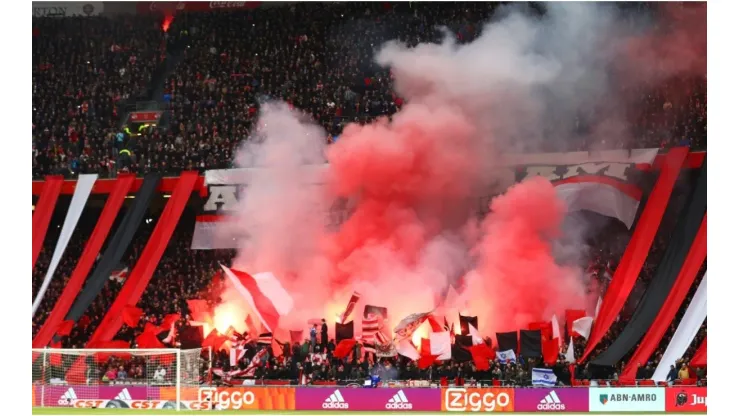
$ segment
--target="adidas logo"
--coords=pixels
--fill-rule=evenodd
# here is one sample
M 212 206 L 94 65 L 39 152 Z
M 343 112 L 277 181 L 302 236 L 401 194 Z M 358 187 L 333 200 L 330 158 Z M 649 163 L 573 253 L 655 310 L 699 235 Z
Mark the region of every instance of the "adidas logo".
M 349 405 L 345 401 L 339 390 L 337 389 L 326 399 L 322 405 L 322 408 L 327 409 L 349 409 Z
M 132 398 L 127 388 L 125 388 L 114 398 L 117 400 L 131 400 Z
M 388 400 L 387 404 L 385 406 L 386 409 L 395 410 L 412 410 L 413 406 L 408 400 L 405 394 L 402 390 L 399 390 L 392 398 Z
M 566 410 L 566 406 L 562 403 L 557 394 L 554 390 L 551 390 L 549 394 L 544 397 L 537 406 L 537 410 L 556 411 L 562 411 Z
M 58 404 L 63 405 L 70 405 L 72 404 L 72 400 L 76 400 L 77 398 L 76 394 L 73 388 L 69 388 L 63 395 L 61 395 L 58 401 Z

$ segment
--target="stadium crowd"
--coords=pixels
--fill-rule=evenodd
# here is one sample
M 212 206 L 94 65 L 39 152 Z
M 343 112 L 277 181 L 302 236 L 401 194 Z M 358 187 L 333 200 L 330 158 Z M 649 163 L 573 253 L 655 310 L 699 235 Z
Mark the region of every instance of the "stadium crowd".
M 314 350 L 308 337 L 301 343 L 282 345 L 281 349 L 271 348 L 251 378 L 268 382 L 299 380 L 305 375 L 307 382 L 320 383 L 361 381 L 371 374 L 377 374 L 383 379 L 405 380 L 418 379 L 451 382 L 462 379 L 505 385 L 525 385 L 530 381 L 532 367 L 548 367 L 542 360 L 520 359 L 516 362 L 502 363 L 492 360 L 490 371 L 477 371 L 471 361 L 447 362 L 422 370 L 413 361 L 401 356 L 397 358 L 380 358 L 361 350 L 360 343 L 351 360 L 342 360 L 332 357 L 336 344 L 333 339 L 323 344 L 317 340 Z M 137 339 L 148 323 L 159 326 L 166 315 L 176 313 L 182 315 L 177 324 L 177 337 L 170 345 L 178 345 L 180 335 L 193 319 L 187 300 L 204 299 L 212 306 L 219 303 L 224 283 L 217 263 L 229 264 L 236 252 L 229 250 L 190 250 L 194 211 L 188 207 L 138 306 L 144 310 L 137 327 L 122 326 L 114 339 L 126 341 L 131 348 L 137 347 Z M 628 230 L 615 220 L 610 220 L 588 240 L 590 246 L 587 270 L 599 285 L 598 290 L 603 294 L 629 236 Z M 73 328 L 69 336 L 61 337 L 61 346 L 65 348 L 82 348 L 100 323 L 108 307 L 122 287 L 123 281 L 112 276 L 81 320 Z M 97 364 L 97 375 L 105 381 L 151 379 L 160 366 L 151 364 L 141 358 L 127 360 L 111 357 L 106 362 Z M 34 336 L 57 300 L 81 251 L 77 242 L 66 252 L 43 302 L 33 321 Z M 206 362 L 225 373 L 249 367 L 252 358 L 263 345 L 255 343 L 257 334 L 249 334 L 253 341 L 246 346 L 246 355 L 232 367 L 228 350 L 221 350 L 210 357 L 204 351 L 203 380 L 211 378 Z M 662 226 L 640 277 L 641 284 L 647 285 L 657 262 L 665 249 L 665 242 L 676 219 L 672 208 Z M 567 385 L 573 381 L 603 377 L 591 375 L 588 365 L 571 367 L 564 360 L 564 349 L 559 360 L 553 367 L 561 382 Z M 132 269 L 155 223 L 145 222 L 140 228 L 119 269 Z M 593 354 L 597 355 L 607 347 L 625 327 L 639 294 L 634 302 L 628 302 L 620 316 Z M 34 273 L 34 295 L 38 290 L 50 253 L 56 239 L 52 235 L 46 242 Z M 657 350 L 639 374 L 647 379 L 651 376 L 670 338 L 666 336 Z M 682 362 L 688 362 L 706 334 L 706 322 Z M 575 357 L 582 355 L 585 339 L 576 335 L 574 339 Z M 691 369 L 692 378 L 706 379 L 705 369 Z M 91 230 L 91 224 L 85 224 L 79 236 L 83 242 Z M 683 313 L 679 311 L 668 334 L 672 334 Z M 690 294 L 689 299 L 700 282 L 703 271 L 698 275 Z M 681 197 L 673 197 L 669 207 L 681 202 Z M 615 379 L 623 366 L 623 362 L 616 367 Z M 681 310 L 688 307 L 688 299 Z
M 33 63 L 33 178 L 51 174 L 73 176 L 82 173 L 113 174 L 122 168 L 142 174 L 151 170 L 173 175 L 183 169 L 228 168 L 239 142 L 246 140 L 261 103 L 268 99 L 281 99 L 311 115 L 326 130 L 329 143 L 337 138 L 347 123 L 367 123 L 381 116 L 392 116 L 405 102 L 392 90 L 393 73 L 374 64 L 373 51 L 387 40 L 398 39 L 411 45 L 442 39 L 437 26 L 446 25 L 461 43 L 473 40 L 496 9 L 498 3 L 436 3 L 419 6 L 410 3 L 306 3 L 247 11 L 178 13 L 167 33 L 161 30 L 161 18 L 146 16 L 49 19 L 34 18 Z M 567 150 L 584 150 L 593 146 L 653 147 L 690 146 L 694 149 L 706 149 L 706 77 L 678 76 L 658 85 L 648 85 L 629 94 L 630 143 L 593 143 L 574 136 Z M 131 103 L 150 100 L 159 102 L 169 115 L 166 128 L 144 130 L 142 136 L 130 137 L 124 126 Z M 166 66 L 169 60 L 178 64 L 163 80 L 152 75 Z M 651 9 L 649 2 L 624 7 Z M 131 157 L 122 162 L 118 154 L 125 149 Z
M 475 38 L 496 7 L 495 3 L 436 3 L 423 5 L 380 2 L 339 4 L 305 3 L 252 11 L 179 14 L 166 34 L 161 29 L 161 17 L 33 18 L 33 179 L 56 173 L 71 177 L 81 173 L 113 174 L 120 169 L 119 152 L 125 149 L 132 154 L 127 169 L 141 174 L 152 171 L 175 174 L 181 170 L 227 168 L 239 143 L 246 140 L 262 101 L 276 97 L 310 114 L 327 132 L 327 142 L 337 139 L 346 123 L 367 123 L 381 116 L 391 116 L 405 104 L 392 90 L 392 73 L 373 64 L 373 49 L 392 38 L 411 44 L 440 40 L 439 24 L 449 27 L 461 43 Z M 299 380 L 305 375 L 310 382 L 365 379 L 369 374 L 379 374 L 383 379 L 484 380 L 507 385 L 528 385 L 532 367 L 545 365 L 533 359 L 506 363 L 493 362 L 490 371 L 477 371 L 471 362 L 451 362 L 421 370 L 407 358 L 378 358 L 359 352 L 353 355 L 364 359 L 350 361 L 333 358 L 334 340 L 310 352 L 310 341 L 283 347 L 283 354 L 267 354 L 254 377 L 267 380 Z M 235 252 L 227 250 L 189 250 L 194 212 L 182 219 L 138 306 L 145 311 L 137 327 L 123 326 L 116 337 L 134 347 L 147 322 L 159 325 L 167 314 L 179 313 L 178 333 L 191 322 L 187 300 L 202 299 L 216 305 L 222 284 L 217 264 L 229 263 Z M 623 144 L 629 148 L 687 146 L 696 149 L 706 149 L 706 77 L 679 78 L 638 92 L 632 116 L 634 142 Z M 629 239 L 629 231 L 620 225 L 609 224 L 589 240 L 590 252 L 586 269 L 598 282 L 603 294 Z M 154 74 L 171 59 L 180 61 L 164 79 L 162 98 L 169 114 L 168 128 L 146 130 L 141 137 L 132 137 L 123 129 L 130 104 L 149 99 L 160 87 Z M 69 278 L 95 222 L 81 222 L 32 321 L 34 336 L 45 320 Z M 85 315 L 61 342 L 64 348 L 81 348 L 89 340 L 123 283 L 112 277 Z M 686 195 L 679 193 L 673 200 L 639 278 L 638 288 L 646 288 L 664 251 Z M 112 356 L 96 370 L 104 381 L 149 378 L 162 368 L 148 368 L 142 359 L 124 360 Z M 52 227 L 33 273 L 34 298 L 46 273 L 59 229 Z M 132 269 L 155 224 L 142 224 L 120 267 Z M 553 369 L 562 383 L 592 378 L 588 366 L 568 366 L 562 355 Z M 593 355 L 607 347 L 624 328 L 641 293 L 638 289 Z M 638 374 L 649 379 L 670 338 L 665 336 L 659 348 Z M 706 321 L 690 349 L 675 367 L 681 370 L 706 335 Z M 222 351 L 209 358 L 214 368 L 232 370 L 228 354 Z M 252 344 L 237 366 L 245 369 L 260 346 Z M 575 337 L 576 358 L 582 354 L 586 340 Z M 706 369 L 691 369 L 691 378 L 706 379 Z M 573 140 L 571 150 L 582 150 L 583 141 Z M 684 312 L 678 312 L 669 332 L 673 332 Z M 703 272 L 698 275 L 690 294 L 695 291 Z

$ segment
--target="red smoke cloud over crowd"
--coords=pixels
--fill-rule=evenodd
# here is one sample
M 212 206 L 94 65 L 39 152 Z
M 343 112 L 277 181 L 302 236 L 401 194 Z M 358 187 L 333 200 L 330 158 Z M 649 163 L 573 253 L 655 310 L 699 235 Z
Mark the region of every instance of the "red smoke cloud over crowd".
M 589 4 L 554 4 L 547 18 L 535 19 L 513 10 L 487 26 L 477 40 L 460 46 L 450 37 L 440 44 L 422 44 L 412 48 L 391 42 L 378 51 L 377 62 L 393 70 L 396 89 L 408 103 L 390 120 L 384 119 L 370 125 L 348 125 L 337 143 L 325 148 L 325 133 L 280 102 L 262 106 L 257 139 L 245 146 L 237 160 L 241 166 L 257 169 L 262 174 L 250 177 L 235 226 L 248 230 L 250 241 L 245 241 L 233 266 L 251 272 L 273 271 L 295 298 L 295 310 L 280 323 L 287 329 L 302 329 L 309 318 L 325 318 L 331 323 L 355 290 L 363 295 L 354 317 L 365 303 L 388 307 L 392 325 L 410 313 L 430 311 L 438 306 L 439 295 L 462 278 L 460 309 L 479 318 L 481 332 L 510 331 L 564 312 L 565 308 L 585 308 L 589 302 L 582 270 L 555 262 L 551 242 L 562 234 L 566 208 L 546 179 L 529 179 L 490 201 L 490 213 L 480 216 L 477 199 L 493 182 L 505 152 L 538 145 L 548 131 L 565 132 L 577 111 L 609 96 L 611 86 L 605 79 L 608 63 L 624 56 L 624 48 L 603 46 L 619 41 L 613 9 Z M 339 200 L 348 217 L 339 223 L 327 228 L 326 217 Z M 557 118 L 552 115 L 551 100 L 557 103 Z

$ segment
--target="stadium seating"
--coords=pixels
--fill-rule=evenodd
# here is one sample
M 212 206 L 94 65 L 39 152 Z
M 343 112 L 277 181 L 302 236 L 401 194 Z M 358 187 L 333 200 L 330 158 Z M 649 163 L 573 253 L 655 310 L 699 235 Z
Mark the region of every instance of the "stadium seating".
M 373 48 L 390 39 L 400 39 L 410 44 L 441 40 L 437 25 L 449 26 L 462 43 L 473 39 L 498 6 L 491 2 L 464 6 L 437 4 L 418 7 L 402 3 L 346 3 L 330 6 L 318 2 L 248 11 L 221 13 L 186 13 L 177 16 L 166 35 L 153 17 L 34 19 L 35 35 L 33 44 L 34 74 L 33 178 L 53 173 L 72 176 L 89 171 L 107 175 L 123 166 L 115 157 L 123 148 L 134 154 L 126 169 L 141 174 L 152 171 L 174 174 L 184 169 L 228 168 L 238 144 L 245 139 L 264 99 L 281 99 L 310 114 L 325 129 L 329 143 L 339 136 L 346 123 L 366 123 L 382 116 L 390 116 L 403 106 L 403 99 L 392 92 L 392 74 L 371 62 Z M 693 149 L 706 149 L 706 78 L 679 77 L 635 93 L 635 105 L 630 105 L 631 141 L 605 144 L 634 148 L 689 146 Z M 120 122 L 128 110 L 125 103 L 151 99 L 170 109 L 169 128 L 131 139 L 123 130 Z M 603 144 L 572 140 L 568 150 L 582 150 Z M 157 70 L 174 66 L 162 82 L 154 75 Z M 650 8 L 649 3 L 634 7 Z

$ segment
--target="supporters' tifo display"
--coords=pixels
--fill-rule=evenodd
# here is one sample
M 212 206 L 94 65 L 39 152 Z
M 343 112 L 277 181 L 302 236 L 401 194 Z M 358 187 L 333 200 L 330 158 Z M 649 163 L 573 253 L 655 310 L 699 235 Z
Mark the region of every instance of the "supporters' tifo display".
M 54 407 L 207 410 L 214 409 L 337 411 L 602 412 L 706 412 L 707 284 L 706 8 L 704 4 L 464 4 L 370 3 L 262 5 L 258 2 L 140 2 L 114 9 L 104 3 L 34 6 L 33 165 L 33 407 Z

